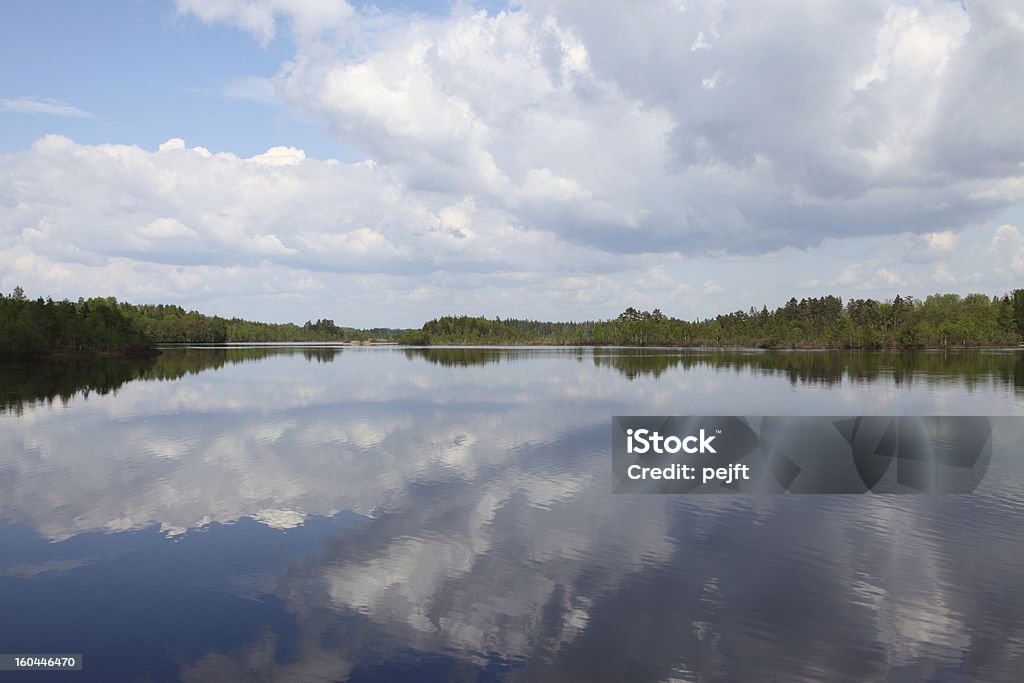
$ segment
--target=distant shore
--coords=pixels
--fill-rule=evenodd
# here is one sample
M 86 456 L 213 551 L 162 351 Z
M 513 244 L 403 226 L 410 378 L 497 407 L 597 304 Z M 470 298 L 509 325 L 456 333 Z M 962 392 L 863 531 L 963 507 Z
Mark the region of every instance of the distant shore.
M 752 308 L 703 319 L 685 320 L 664 314 L 659 308 L 648 311 L 629 307 L 614 319 L 558 322 L 481 316 L 445 316 L 425 322 L 420 329 L 358 328 L 336 324 L 328 317 L 299 324 L 261 322 L 207 315 L 174 305 L 152 304 L 137 305 L 117 301 L 114 297 L 58 301 L 28 298 L 19 287 L 10 296 L 0 296 L 0 353 L 72 358 L 151 355 L 159 344 L 283 343 L 287 342 L 368 344 L 393 343 L 414 346 L 472 345 L 493 346 L 600 346 L 690 348 L 755 348 L 781 350 L 959 349 L 1016 348 L 1024 341 L 1024 288 L 997 296 L 938 294 L 922 299 L 898 296 L 885 301 L 827 296 L 791 300 L 775 310 Z
M 395 345 L 414 348 L 518 348 L 541 347 L 582 348 L 602 348 L 710 350 L 793 351 L 945 351 L 968 350 L 1024 350 L 1024 344 L 993 344 L 901 347 L 895 346 L 868 347 L 830 346 L 763 346 L 736 344 L 701 345 L 664 343 L 660 344 L 596 343 L 553 342 L 540 340 L 521 342 L 479 342 L 423 344 L 401 344 L 391 343 L 375 345 Z

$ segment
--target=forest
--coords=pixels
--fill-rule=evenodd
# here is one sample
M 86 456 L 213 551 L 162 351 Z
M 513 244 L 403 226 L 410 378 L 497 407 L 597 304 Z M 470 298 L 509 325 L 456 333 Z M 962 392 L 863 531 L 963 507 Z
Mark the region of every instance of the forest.
M 267 323 L 205 315 L 173 305 L 136 305 L 117 301 L 114 297 L 55 301 L 51 299 L 29 299 L 19 286 L 9 295 L 0 295 L 0 354 L 25 354 L 95 355 L 100 354 L 134 355 L 151 353 L 157 343 L 283 342 L 360 341 L 369 339 L 371 333 L 337 325 L 330 319 L 307 321 L 304 325 Z
M 835 296 L 789 300 L 785 305 L 774 310 L 753 308 L 690 322 L 665 315 L 660 310 L 642 311 L 630 307 L 613 320 L 561 323 L 464 316 L 447 316 L 428 321 L 421 329 L 396 335 L 399 342 L 417 345 L 488 344 L 542 344 L 704 347 L 721 346 L 772 348 L 874 349 L 883 348 L 938 348 L 1018 345 L 1024 338 L 1024 288 L 1001 296 L 938 294 L 922 299 L 900 295 L 889 301 L 851 299 L 846 302 Z
M 105 299 L 80 300 L 76 303 L 46 299 L 29 300 L 18 286 L 11 295 L 0 297 L 0 353 L 15 354 L 59 353 L 77 355 L 107 353 L 130 354 L 144 354 L 152 350 L 153 340 L 136 321 L 124 314 L 117 305 Z
M 791 300 L 773 311 L 764 306 L 692 321 L 667 316 L 658 309 L 644 311 L 629 307 L 615 319 L 584 322 L 551 322 L 466 316 L 445 316 L 426 322 L 420 330 L 360 329 L 338 325 L 326 318 L 304 323 L 268 323 L 206 315 L 174 305 L 134 305 L 109 297 L 77 300 L 29 299 L 19 286 L 9 295 L 0 295 L 0 354 L 128 355 L 152 353 L 155 345 L 172 343 L 279 342 L 341 342 L 388 341 L 412 345 L 590 345 L 855 349 L 941 348 L 1015 346 L 1024 341 L 1024 288 L 999 296 L 938 294 L 922 299 L 900 295 L 891 300 L 857 299 L 844 300 L 835 296 Z
M 219 316 L 209 316 L 174 305 L 136 305 L 110 300 L 125 315 L 138 323 L 143 332 L 156 343 L 214 343 L 237 342 L 331 342 L 361 341 L 370 339 L 369 333 L 352 328 L 337 326 L 332 319 L 320 319 L 300 325 L 292 323 L 267 323 L 234 318 L 227 319 Z

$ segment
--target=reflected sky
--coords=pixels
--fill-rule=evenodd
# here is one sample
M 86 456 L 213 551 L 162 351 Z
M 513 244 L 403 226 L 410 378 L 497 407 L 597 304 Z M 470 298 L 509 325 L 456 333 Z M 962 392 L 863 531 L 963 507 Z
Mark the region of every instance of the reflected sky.
M 210 349 L 168 350 L 157 361 L 127 373 L 115 390 L 86 396 L 87 383 L 51 402 L 43 389 L 0 416 L 0 598 L 42 607 L 0 627 L 3 641 L 34 652 L 42 644 L 85 655 L 84 680 L 146 676 L 153 680 L 738 680 L 1011 680 L 1024 662 L 1024 541 L 1018 539 L 1024 493 L 1024 467 L 1015 460 L 994 461 L 979 491 L 969 496 L 632 496 L 611 494 L 610 417 L 617 414 L 1024 414 L 1019 352 L 901 355 L 642 350 L 345 348 L 331 351 Z M 116 639 L 133 641 L 135 655 L 116 659 Z

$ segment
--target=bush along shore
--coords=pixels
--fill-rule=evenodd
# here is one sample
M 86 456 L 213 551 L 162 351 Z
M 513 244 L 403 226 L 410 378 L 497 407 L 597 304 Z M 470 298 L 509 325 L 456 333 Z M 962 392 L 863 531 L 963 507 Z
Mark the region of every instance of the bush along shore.
M 155 345 L 171 343 L 281 342 L 359 342 L 382 341 L 413 345 L 591 345 L 837 349 L 995 347 L 1020 345 L 1024 337 L 1024 288 L 1000 296 L 939 294 L 922 299 L 900 295 L 891 300 L 852 299 L 845 302 L 836 295 L 790 301 L 772 311 L 765 306 L 692 321 L 667 316 L 657 309 L 650 311 L 628 308 L 615 319 L 583 322 L 549 322 L 469 316 L 444 316 L 427 322 L 419 330 L 361 329 L 339 326 L 329 319 L 308 320 L 304 325 L 269 323 L 205 315 L 173 305 L 132 305 L 110 297 L 59 301 L 27 298 L 19 287 L 9 295 L 0 295 L 0 354 L 61 356 L 142 355 L 158 353 Z

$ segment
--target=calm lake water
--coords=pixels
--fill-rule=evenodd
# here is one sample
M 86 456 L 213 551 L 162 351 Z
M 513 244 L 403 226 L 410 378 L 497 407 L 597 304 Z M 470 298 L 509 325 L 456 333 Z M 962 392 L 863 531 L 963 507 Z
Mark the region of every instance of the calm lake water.
M 0 365 L 0 653 L 84 653 L 83 673 L 21 674 L 19 679 L 101 681 L 677 680 L 682 681 L 1020 681 L 1024 663 L 1024 458 L 994 459 L 979 490 L 964 496 L 635 496 L 611 494 L 611 417 L 616 414 L 773 415 L 1024 415 L 1024 354 L 1017 351 L 886 353 L 693 351 L 617 349 L 445 349 L 267 347 L 170 349 L 157 359 Z

